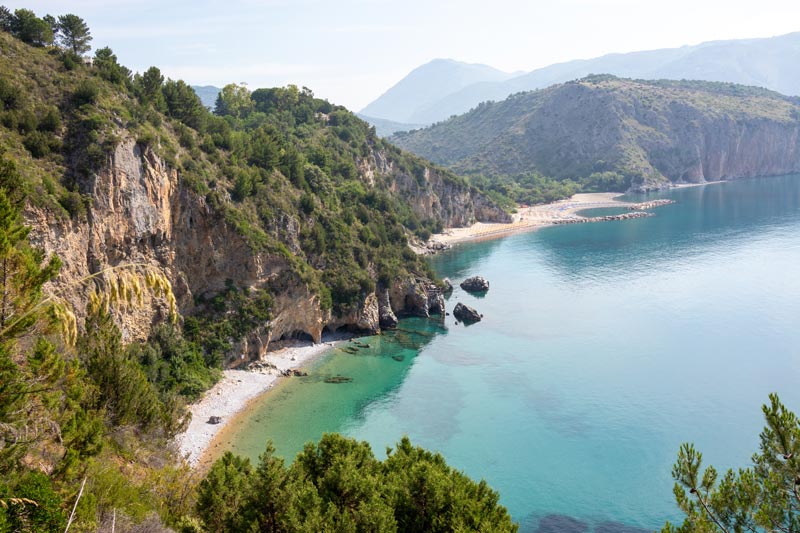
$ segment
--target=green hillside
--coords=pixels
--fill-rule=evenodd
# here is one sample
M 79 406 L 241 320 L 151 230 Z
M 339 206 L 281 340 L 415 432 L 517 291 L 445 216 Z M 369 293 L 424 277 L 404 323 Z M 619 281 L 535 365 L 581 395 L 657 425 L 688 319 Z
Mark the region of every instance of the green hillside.
M 650 81 L 619 79 L 612 76 L 595 76 L 537 91 L 516 94 L 503 101 L 484 103 L 467 113 L 422 130 L 398 134 L 390 139 L 395 144 L 460 172 L 476 176 L 511 178 L 518 183 L 555 180 L 569 186 L 569 190 L 616 190 L 656 188 L 675 182 L 698 182 L 741 177 L 789 173 L 800 169 L 796 131 L 800 125 L 800 106 L 798 100 L 763 89 L 723 83 L 691 81 Z
M 380 140 L 372 128 L 345 109 L 314 97 L 310 90 L 291 87 L 250 91 L 232 84 L 224 89 L 216 114 L 209 112 L 185 82 L 164 79 L 156 67 L 134 76 L 107 47 L 96 51 L 90 63 L 78 54 L 88 51 L 89 31 L 77 16 L 38 18 L 32 11 L 0 9 L 0 415 L 0 532 L 21 531 L 115 531 L 217 531 L 216 517 L 199 514 L 197 486 L 200 478 L 177 458 L 171 438 L 187 425 L 186 403 L 197 398 L 219 378 L 222 365 L 249 336 L 266 332 L 296 288 L 337 326 L 359 329 L 354 316 L 379 287 L 393 287 L 401 279 L 431 286 L 429 266 L 412 252 L 407 242 L 453 222 L 458 206 L 450 200 L 483 198 L 460 178 Z M 373 520 L 372 508 L 386 525 L 402 519 L 430 520 L 394 497 L 408 481 L 398 472 L 384 476 L 374 487 L 381 493 L 354 495 L 348 505 L 366 501 L 360 514 L 351 513 L 320 490 L 314 515 L 304 499 L 317 488 L 298 482 L 282 488 L 282 499 L 308 511 L 308 516 L 281 517 L 281 531 L 350 527 Z M 452 480 L 462 496 L 441 491 L 441 505 L 475 502 L 488 512 L 458 523 L 467 530 L 479 530 L 481 522 L 514 529 L 495 492 L 448 468 L 441 459 L 404 444 L 409 463 L 428 463 L 439 480 Z M 267 273 L 260 278 L 212 269 L 205 279 L 193 280 L 175 266 L 184 264 L 256 264 Z M 364 462 L 363 445 L 340 438 L 335 444 L 355 450 L 347 475 L 355 478 L 382 467 L 378 460 Z M 152 230 L 154 213 L 160 213 L 179 236 Z M 62 259 L 42 248 L 55 245 L 69 253 Z M 192 256 L 193 245 L 212 254 Z M 130 218 L 109 218 L 109 212 L 129 214 Z M 153 313 L 136 315 L 142 307 L 153 307 Z M 147 338 L 136 338 L 135 331 L 148 331 Z M 232 250 L 240 256 L 217 258 Z

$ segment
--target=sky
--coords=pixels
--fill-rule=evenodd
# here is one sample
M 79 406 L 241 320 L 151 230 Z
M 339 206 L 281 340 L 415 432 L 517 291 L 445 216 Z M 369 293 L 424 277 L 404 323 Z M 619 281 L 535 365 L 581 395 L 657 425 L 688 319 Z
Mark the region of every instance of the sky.
M 609 53 L 683 46 L 712 40 L 767 37 L 800 31 L 800 3 L 796 0 L 491 0 L 218 0 L 40 0 L 24 2 L 0 0 L 7 8 L 29 8 L 39 15 L 73 13 L 85 19 L 92 31 L 94 48 L 110 46 L 123 64 L 140 73 L 155 64 L 167 77 L 184 80 L 193 85 L 222 85 L 243 82 L 251 89 L 294 84 L 311 88 L 316 95 L 358 111 L 415 68 L 436 58 L 449 58 L 471 63 L 483 63 L 508 72 L 528 71 L 562 61 L 594 57 Z

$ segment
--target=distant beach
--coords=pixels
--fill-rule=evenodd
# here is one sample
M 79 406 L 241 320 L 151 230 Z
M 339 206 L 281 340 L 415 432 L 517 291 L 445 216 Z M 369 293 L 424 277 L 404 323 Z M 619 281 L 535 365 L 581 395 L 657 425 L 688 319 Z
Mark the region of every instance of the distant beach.
M 624 194 L 615 192 L 613 193 L 585 193 L 575 194 L 571 198 L 551 203 L 531 206 L 519 207 L 512 216 L 513 220 L 509 223 L 490 223 L 478 222 L 468 227 L 447 229 L 442 233 L 433 235 L 429 241 L 435 245 L 439 244 L 448 246 L 459 243 L 503 237 L 515 233 L 529 231 L 542 227 L 552 225 L 562 221 L 579 218 L 578 212 L 586 209 L 599 208 L 628 207 L 636 204 L 616 200 Z

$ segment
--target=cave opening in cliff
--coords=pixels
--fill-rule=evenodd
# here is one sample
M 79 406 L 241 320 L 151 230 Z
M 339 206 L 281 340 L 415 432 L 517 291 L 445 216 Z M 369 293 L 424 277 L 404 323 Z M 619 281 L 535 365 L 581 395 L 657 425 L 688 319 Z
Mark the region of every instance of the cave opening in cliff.
M 323 335 L 335 334 L 339 334 L 350 333 L 353 329 L 347 325 L 343 325 L 338 327 L 333 328 L 330 326 L 325 326 L 322 331 Z
M 291 332 L 281 335 L 279 341 L 292 340 L 298 340 L 302 341 L 313 342 L 313 337 L 305 331 L 299 330 L 295 330 Z

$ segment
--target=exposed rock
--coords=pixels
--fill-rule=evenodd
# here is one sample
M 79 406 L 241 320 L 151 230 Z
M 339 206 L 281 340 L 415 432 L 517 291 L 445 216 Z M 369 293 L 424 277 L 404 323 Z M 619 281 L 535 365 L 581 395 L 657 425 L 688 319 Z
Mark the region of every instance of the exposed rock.
M 393 161 L 383 151 L 373 151 L 358 167 L 368 183 L 371 175 L 393 173 L 394 179 L 391 185 L 391 191 L 406 200 L 420 219 L 441 220 L 444 227 L 466 227 L 477 221 L 511 223 L 511 216 L 486 197 L 473 188 L 463 185 L 452 174 L 426 166 L 420 176 L 398 173 Z
M 466 324 L 474 323 L 480 321 L 482 317 L 474 308 L 467 306 L 459 302 L 455 307 L 453 311 L 453 315 L 458 319 Z
M 488 291 L 489 287 L 489 282 L 484 278 L 480 276 L 474 276 L 463 281 L 460 285 L 462 289 L 468 292 L 483 292 Z
M 443 292 L 444 295 L 448 295 L 452 292 L 454 288 L 450 279 L 446 277 L 442 280 L 443 287 L 444 285 Z
M 219 416 L 210 416 L 207 422 L 208 424 L 212 424 L 214 425 L 219 424 L 222 422 L 222 418 Z
M 63 218 L 33 205 L 26 206 L 25 216 L 32 229 L 29 241 L 49 254 L 57 253 L 63 262 L 61 274 L 50 289 L 64 291 L 82 324 L 90 291 L 64 290 L 106 268 L 132 263 L 155 267 L 170 280 L 181 316 L 195 312 L 198 298 L 210 298 L 232 285 L 244 288 L 268 288 L 274 297 L 271 322 L 258 325 L 234 346 L 223 364 L 229 368 L 261 359 L 276 339 L 304 338 L 320 343 L 324 327 L 334 330 L 343 327 L 372 334 L 397 324 L 397 315 L 429 317 L 431 307 L 444 310 L 437 298 L 429 298 L 427 286 L 431 281 L 410 276 L 395 280 L 378 294 L 370 294 L 357 306 L 337 317 L 321 306 L 320 298 L 291 274 L 293 268 L 284 255 L 253 250 L 244 237 L 200 195 L 183 185 L 177 171 L 169 167 L 151 148 L 143 148 L 131 138 L 122 138 L 104 169 L 80 182 L 81 192 L 92 197 L 92 215 L 85 220 Z M 410 194 L 416 212 L 425 217 L 433 216 L 447 225 L 467 223 L 478 217 L 503 218 L 488 207 L 481 215 L 475 210 L 484 203 L 465 187 L 435 172 L 427 171 L 425 184 L 412 185 L 413 177 L 401 177 L 396 185 L 396 194 Z M 112 311 L 126 341 L 146 339 L 152 326 L 169 318 L 167 302 L 145 292 L 143 305 L 122 307 Z M 286 216 L 278 221 L 280 237 L 291 250 L 297 246 L 300 222 Z M 376 153 L 367 165 L 380 173 L 393 164 L 383 155 Z
M 394 328 L 397 326 L 398 322 L 397 318 L 392 309 L 390 301 L 388 289 L 384 288 L 378 291 L 378 304 L 379 324 L 381 328 L 386 329 Z
M 442 290 L 434 284 L 430 284 L 427 291 L 428 301 L 428 310 L 430 314 L 444 315 L 446 311 L 445 306 L 445 302 Z
M 283 377 L 304 377 L 309 375 L 305 372 L 295 368 L 290 368 L 292 369 L 286 369 L 280 372 Z
M 389 290 L 389 296 L 392 308 L 397 315 L 408 316 L 429 317 L 429 304 L 427 292 L 425 284 L 412 277 L 409 277 L 396 281 Z

